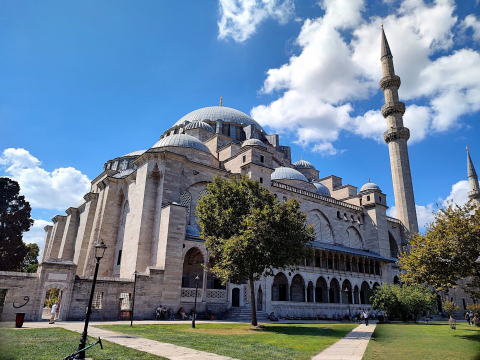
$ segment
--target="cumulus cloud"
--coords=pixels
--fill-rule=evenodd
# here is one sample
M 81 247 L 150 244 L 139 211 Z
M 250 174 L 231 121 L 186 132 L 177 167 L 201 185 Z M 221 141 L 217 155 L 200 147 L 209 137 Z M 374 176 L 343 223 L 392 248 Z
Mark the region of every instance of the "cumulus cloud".
M 285 24 L 293 16 L 295 8 L 292 0 L 220 0 L 219 5 L 220 9 L 221 19 L 218 23 L 219 29 L 218 39 L 226 39 L 231 38 L 237 42 L 242 42 L 246 40 L 254 34 L 259 24 L 269 18 L 276 20 L 281 24 Z
M 58 209 L 63 210 L 73 205 L 87 193 L 90 189 L 90 181 L 86 175 L 71 167 L 56 169 L 50 172 L 42 168 L 40 160 L 31 155 L 27 150 L 19 148 L 18 149 L 11 148 L 4 150 L 0 158 L 0 166 L 4 166 L 5 175 L 10 177 L 19 182 L 21 189 L 21 194 L 25 196 L 27 201 L 29 201 L 32 207 L 48 209 Z
M 480 41 L 480 21 L 473 15 L 469 15 L 465 17 L 460 26 L 462 31 L 466 31 L 469 28 L 471 28 L 473 32 L 473 36 L 475 40 Z M 477 3 L 478 5 L 478 0 Z
M 26 244 L 31 243 L 35 243 L 39 245 L 40 249 L 42 249 L 44 241 L 45 231 L 44 232 L 44 227 L 48 225 L 52 225 L 54 224 L 49 221 L 39 219 L 35 219 L 34 221 L 34 225 L 31 227 L 29 231 L 23 234 L 23 240 Z
M 469 184 L 467 180 L 462 180 L 452 185 L 450 193 L 445 199 L 440 198 L 438 203 L 430 203 L 425 206 L 423 205 L 416 205 L 417 220 L 420 229 L 424 229 L 426 225 L 432 222 L 434 218 L 433 214 L 438 208 L 438 206 L 446 207 L 452 204 L 455 204 L 461 206 L 468 202 L 468 196 L 467 194 L 470 190 Z M 396 217 L 396 209 L 394 205 L 387 210 L 387 215 L 392 217 Z
M 383 22 L 394 57 L 396 73 L 402 78 L 402 85 L 399 91 L 401 99 L 407 101 L 404 123 L 411 131 L 411 144 L 425 139 L 429 133 L 448 131 L 461 125 L 461 116 L 480 111 L 480 53 L 466 48 L 453 50 L 454 40 L 454 26 L 460 22 L 455 14 L 455 4 L 453 0 L 439 0 L 427 3 L 422 0 L 406 0 L 395 3 L 391 2 L 393 12 L 384 19 L 375 16 L 367 17 L 364 12 L 365 0 L 324 0 L 319 3 L 326 12 L 322 17 L 306 20 L 296 40 L 301 52 L 291 57 L 288 62 L 277 68 L 269 69 L 260 93 L 278 96 L 271 103 L 254 107 L 250 114 L 262 124 L 280 132 L 287 130 L 294 133 L 299 143 L 328 154 L 337 153 L 333 145 L 343 130 L 381 142 L 386 123 L 378 108 L 365 110 L 363 114 L 355 115 L 355 105 L 379 92 L 378 82 L 382 77 L 380 62 L 380 26 Z M 479 24 L 475 17 L 468 15 L 462 23 L 473 28 Z M 418 100 L 422 105 L 407 104 Z

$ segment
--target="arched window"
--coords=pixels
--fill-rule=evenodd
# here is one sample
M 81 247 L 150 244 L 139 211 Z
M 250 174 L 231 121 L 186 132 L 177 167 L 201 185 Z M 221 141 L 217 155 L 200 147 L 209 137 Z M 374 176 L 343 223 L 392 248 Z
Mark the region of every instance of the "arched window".
M 315 302 L 321 303 L 325 303 L 328 302 L 328 296 L 327 285 L 326 280 L 322 277 L 321 276 L 317 279 L 316 283 L 315 294 Z
M 345 303 L 352 304 L 353 304 L 353 297 L 352 290 L 352 286 L 349 280 L 344 280 L 343 284 L 342 285 L 342 303 L 347 304 Z
M 345 246 L 357 249 L 363 249 L 363 242 L 360 234 L 356 228 L 352 226 L 351 226 L 346 230 L 345 235 Z
M 305 302 L 305 283 L 303 277 L 299 274 L 297 274 L 293 277 L 292 282 L 290 287 L 291 291 L 291 301 L 296 302 Z
M 198 280 L 199 285 L 203 283 L 203 276 L 204 268 L 203 270 L 204 258 L 202 253 L 199 248 L 194 247 L 194 248 L 189 249 L 185 255 L 183 267 L 182 283 L 182 287 L 187 288 L 194 288 L 196 283 L 195 279 L 198 274 L 200 280 Z
M 340 303 L 340 286 L 338 280 L 335 278 L 333 278 L 330 283 L 329 296 L 330 303 Z
M 324 214 L 317 210 L 309 212 L 307 216 L 307 222 L 309 225 L 313 225 L 315 234 L 315 239 L 322 242 L 327 243 L 333 243 L 333 232 L 330 224 L 328 220 Z
M 369 299 L 370 287 L 367 282 L 364 281 L 361 286 L 360 295 L 360 300 L 361 304 L 369 304 Z
M 396 241 L 392 234 L 389 231 L 389 241 L 391 257 L 394 258 L 398 258 L 399 249 Z
M 288 297 L 288 280 L 284 273 L 281 272 L 276 275 L 275 275 L 272 287 L 272 301 L 287 301 Z

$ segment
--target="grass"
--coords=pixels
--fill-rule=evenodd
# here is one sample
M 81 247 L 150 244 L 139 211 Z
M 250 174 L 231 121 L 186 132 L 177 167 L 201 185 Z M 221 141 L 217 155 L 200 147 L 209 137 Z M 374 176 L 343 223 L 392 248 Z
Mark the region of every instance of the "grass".
M 342 338 L 357 326 L 356 324 L 268 324 L 264 330 L 250 329 L 250 324 L 235 324 L 213 323 L 211 324 L 197 324 L 197 329 L 191 329 L 188 324 L 162 325 L 135 325 L 131 327 L 127 325 L 106 325 L 98 327 L 113 331 L 173 344 L 180 346 L 245 360 L 265 359 L 293 359 L 297 360 L 308 359 Z
M 363 358 L 363 360 L 381 360 L 385 359 L 392 360 L 420 359 L 424 360 L 431 359 L 447 359 L 480 360 L 480 328 L 476 327 L 471 327 L 466 323 L 457 323 L 457 330 L 452 330 L 447 323 L 417 324 L 412 324 L 396 323 L 394 324 L 381 324 L 377 326 Z
M 44 360 L 61 359 L 77 350 L 79 340 L 81 335 L 78 333 L 59 328 L 54 328 L 50 329 L 0 329 L 0 360 Z M 150 354 L 132 349 L 106 341 L 102 341 L 103 351 L 98 344 L 86 351 L 86 357 L 91 357 L 97 360 L 105 359 L 128 360 L 132 359 L 147 360 L 157 360 L 163 358 Z M 89 337 L 88 343 L 94 342 L 97 339 Z

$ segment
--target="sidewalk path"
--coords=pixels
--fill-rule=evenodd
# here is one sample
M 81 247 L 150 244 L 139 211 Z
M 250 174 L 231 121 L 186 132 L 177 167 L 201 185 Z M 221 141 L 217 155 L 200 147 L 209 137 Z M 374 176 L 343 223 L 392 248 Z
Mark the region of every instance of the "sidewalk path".
M 232 358 L 210 353 L 156 341 L 143 338 L 136 337 L 94 327 L 95 325 L 106 324 L 106 322 L 98 323 L 92 322 L 88 330 L 88 335 L 94 337 L 98 337 L 117 344 L 159 356 L 174 360 L 232 360 Z M 79 333 L 83 332 L 84 322 L 63 322 L 56 322 L 55 325 L 49 325 L 48 322 L 28 322 L 24 323 L 24 328 L 50 328 L 55 326 Z M 117 324 L 120 322 L 114 322 Z
M 340 340 L 311 359 L 314 360 L 361 360 L 367 347 L 369 341 L 375 329 L 376 324 L 371 322 L 369 326 L 362 324 L 357 327 L 344 338 Z

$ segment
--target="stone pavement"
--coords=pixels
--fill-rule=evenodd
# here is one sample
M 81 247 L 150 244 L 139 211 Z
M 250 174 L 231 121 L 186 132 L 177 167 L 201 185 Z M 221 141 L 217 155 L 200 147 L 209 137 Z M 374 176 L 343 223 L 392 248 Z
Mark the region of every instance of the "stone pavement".
M 361 360 L 368 345 L 368 343 L 375 329 L 376 323 L 370 322 L 369 326 L 362 324 L 357 327 L 344 338 L 340 340 L 311 359 L 314 360 Z
M 129 322 L 123 322 L 118 321 L 114 322 L 91 322 L 88 329 L 88 336 L 97 337 L 124 346 L 159 356 L 174 360 L 232 360 L 232 358 L 210 353 L 156 341 L 132 336 L 101 329 L 94 327 L 98 325 L 117 324 L 122 323 L 129 324 Z M 84 322 L 57 321 L 54 325 L 49 325 L 48 322 L 25 322 L 23 328 L 42 328 L 61 327 L 68 330 L 83 333 Z M 158 321 L 141 321 L 142 324 L 152 323 L 153 324 L 158 324 Z M 173 323 L 180 324 L 178 321 Z

